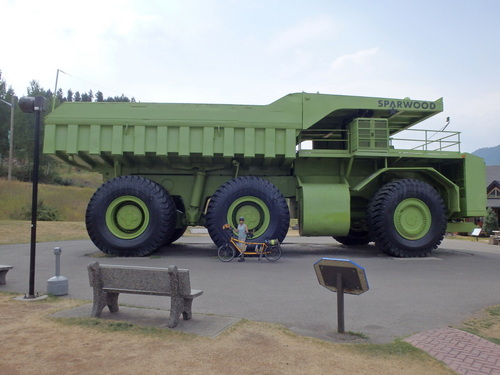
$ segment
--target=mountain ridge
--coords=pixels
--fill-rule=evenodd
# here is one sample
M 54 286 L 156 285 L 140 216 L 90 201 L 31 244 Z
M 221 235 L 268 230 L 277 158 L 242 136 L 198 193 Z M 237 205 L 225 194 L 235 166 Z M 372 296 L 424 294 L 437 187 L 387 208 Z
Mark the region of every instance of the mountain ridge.
M 473 152 L 472 153 L 472 154 L 483 158 L 485 161 L 486 166 L 489 166 L 500 165 L 500 145 L 497 145 L 497 146 L 481 148 Z

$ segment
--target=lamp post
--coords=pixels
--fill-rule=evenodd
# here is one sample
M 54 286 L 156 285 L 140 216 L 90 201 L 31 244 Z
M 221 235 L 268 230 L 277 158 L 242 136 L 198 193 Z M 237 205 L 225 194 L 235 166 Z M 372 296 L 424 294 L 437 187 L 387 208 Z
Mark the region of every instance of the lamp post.
M 28 299 L 36 298 L 34 290 L 35 278 L 36 237 L 37 208 L 38 192 L 39 162 L 40 144 L 40 132 L 42 113 L 46 110 L 45 99 L 42 95 L 35 97 L 22 97 L 19 101 L 19 106 L 22 111 L 26 113 L 35 113 L 35 138 L 34 151 L 33 174 L 32 214 L 31 221 L 31 240 L 30 263 L 29 293 L 24 297 Z
M 8 181 L 11 181 L 12 177 L 13 157 L 13 147 L 14 125 L 14 117 L 15 103 L 16 97 L 12 95 L 11 99 L 11 103 L 8 102 L 2 99 L 0 99 L 1 101 L 10 106 L 11 110 L 10 124 L 9 141 L 9 153 L 8 174 Z

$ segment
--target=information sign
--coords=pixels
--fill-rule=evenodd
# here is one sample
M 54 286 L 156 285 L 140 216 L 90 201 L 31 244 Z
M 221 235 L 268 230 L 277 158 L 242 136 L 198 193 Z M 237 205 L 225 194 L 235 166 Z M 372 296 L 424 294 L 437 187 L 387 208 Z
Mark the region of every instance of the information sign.
M 326 288 L 337 293 L 337 307 L 338 329 L 338 333 L 344 333 L 344 293 L 358 295 L 366 292 L 369 288 L 364 268 L 349 260 L 343 259 L 323 258 L 315 263 L 314 266 L 319 283 Z
M 319 283 L 331 291 L 336 292 L 337 290 L 337 275 L 341 274 L 344 293 L 359 295 L 367 291 L 369 288 L 364 268 L 350 260 L 329 258 L 323 258 L 315 263 L 314 266 Z

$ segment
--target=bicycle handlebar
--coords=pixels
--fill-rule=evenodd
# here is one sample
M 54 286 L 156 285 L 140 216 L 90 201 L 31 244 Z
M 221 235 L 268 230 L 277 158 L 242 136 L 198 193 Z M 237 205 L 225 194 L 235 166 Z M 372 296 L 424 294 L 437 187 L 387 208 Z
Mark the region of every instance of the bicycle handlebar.
M 237 238 L 235 231 L 234 233 L 234 228 L 232 228 L 229 224 L 225 224 L 222 228 L 224 230 L 228 232 L 232 237 Z M 249 239 L 253 238 L 254 234 L 254 230 L 249 230 L 247 234 L 246 238 Z

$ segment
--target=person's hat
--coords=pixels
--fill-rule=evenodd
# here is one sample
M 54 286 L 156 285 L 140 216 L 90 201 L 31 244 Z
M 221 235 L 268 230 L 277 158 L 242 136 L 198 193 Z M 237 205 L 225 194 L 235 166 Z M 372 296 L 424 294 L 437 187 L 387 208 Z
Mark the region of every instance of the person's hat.
M 244 217 L 240 217 L 239 220 L 243 220 L 244 222 Z

